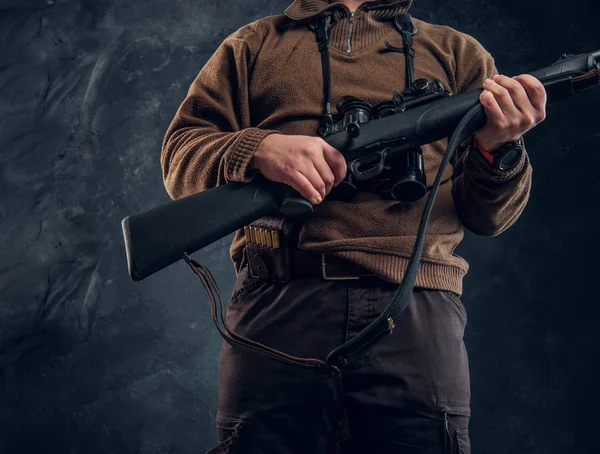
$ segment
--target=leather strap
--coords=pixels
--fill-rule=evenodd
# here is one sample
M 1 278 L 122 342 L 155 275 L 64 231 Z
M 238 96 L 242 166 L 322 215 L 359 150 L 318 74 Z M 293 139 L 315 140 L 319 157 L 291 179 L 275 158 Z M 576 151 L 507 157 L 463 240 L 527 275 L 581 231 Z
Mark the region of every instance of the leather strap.
M 303 368 L 312 370 L 327 377 L 340 371 L 335 365 L 326 365 L 322 360 L 315 358 L 307 358 L 294 356 L 280 351 L 274 348 L 248 338 L 237 334 L 228 327 L 225 318 L 225 307 L 224 302 L 213 275 L 206 266 L 201 264 L 192 258 L 185 252 L 182 257 L 201 281 L 207 293 L 211 307 L 211 311 L 214 323 L 222 337 L 229 343 L 236 346 L 265 354 L 278 361 Z
M 573 77 L 571 80 L 572 81 L 573 93 L 577 93 L 584 90 L 600 84 L 600 66 L 582 75 Z

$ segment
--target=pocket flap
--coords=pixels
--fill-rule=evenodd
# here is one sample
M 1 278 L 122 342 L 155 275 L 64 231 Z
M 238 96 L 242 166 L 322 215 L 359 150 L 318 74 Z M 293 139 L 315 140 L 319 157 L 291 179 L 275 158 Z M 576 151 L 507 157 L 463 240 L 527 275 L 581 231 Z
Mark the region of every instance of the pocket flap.
M 462 404 L 438 403 L 438 410 L 447 413 L 448 415 L 467 416 L 471 415 L 470 405 Z

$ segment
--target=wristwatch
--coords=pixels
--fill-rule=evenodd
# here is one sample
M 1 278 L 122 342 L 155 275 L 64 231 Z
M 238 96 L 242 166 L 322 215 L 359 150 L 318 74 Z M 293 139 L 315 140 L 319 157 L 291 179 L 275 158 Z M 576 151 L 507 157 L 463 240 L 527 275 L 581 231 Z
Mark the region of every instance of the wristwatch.
M 493 158 L 492 165 L 495 169 L 503 171 L 509 170 L 515 166 L 519 161 L 524 151 L 522 139 L 521 140 L 506 143 L 492 153 Z
M 523 139 L 521 138 L 517 141 L 508 142 L 492 152 L 482 149 L 475 137 L 475 145 L 478 150 L 486 159 L 494 169 L 501 171 L 507 171 L 514 167 L 519 161 L 524 151 L 523 143 Z

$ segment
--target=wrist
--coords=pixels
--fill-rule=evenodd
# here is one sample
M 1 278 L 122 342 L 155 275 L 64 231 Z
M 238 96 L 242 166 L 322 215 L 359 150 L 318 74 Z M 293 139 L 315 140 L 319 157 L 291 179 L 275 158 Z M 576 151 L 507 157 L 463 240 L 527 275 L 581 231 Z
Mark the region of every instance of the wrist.
M 499 142 L 489 141 L 478 136 L 478 134 L 475 134 L 474 139 L 475 144 L 478 148 L 491 154 L 493 154 L 499 149 L 509 143 L 515 143 L 513 142 L 521 143 L 522 138 L 523 136 L 510 140 Z
M 493 163 L 493 153 L 484 147 L 482 145 L 479 141 L 476 135 L 475 137 L 474 135 L 473 146 L 489 163 L 491 166 Z M 491 149 L 489 150 L 493 150 L 495 149 Z
M 266 136 L 260 141 L 252 155 L 248 164 L 248 168 L 254 170 L 259 169 L 258 161 L 266 148 L 268 147 L 268 143 L 271 139 L 271 136 L 280 135 L 277 133 L 273 133 Z
M 494 161 L 494 156 L 499 150 L 503 148 L 508 144 L 518 144 L 522 147 L 523 145 L 522 136 L 516 139 L 509 141 L 499 143 L 491 144 L 492 145 L 485 143 L 484 145 L 478 138 L 475 134 L 473 142 L 473 147 L 476 148 L 479 152 L 489 163 L 493 165 Z
M 516 140 L 506 142 L 491 152 L 488 151 L 480 145 L 475 137 L 474 144 L 478 151 L 476 153 L 483 157 L 488 163 L 490 167 L 496 170 L 505 172 L 515 168 L 518 163 L 522 161 L 522 157 L 524 153 L 524 147 L 523 138 L 521 136 Z

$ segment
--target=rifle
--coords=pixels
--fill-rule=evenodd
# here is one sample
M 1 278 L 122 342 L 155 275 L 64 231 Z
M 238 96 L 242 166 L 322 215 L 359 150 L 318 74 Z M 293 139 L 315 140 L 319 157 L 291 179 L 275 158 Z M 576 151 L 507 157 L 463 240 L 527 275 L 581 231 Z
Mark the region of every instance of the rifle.
M 124 218 L 122 222 L 129 274 L 134 281 L 139 281 L 183 258 L 189 260 L 188 255 L 266 215 L 277 213 L 301 219 L 311 215 L 312 205 L 287 185 L 267 180 L 259 175 L 250 183 L 230 183 L 158 206 L 148 211 Z M 486 123 L 484 110 L 472 111 L 478 104 L 482 89 L 473 91 L 422 103 L 403 112 L 370 121 L 360 126 L 360 135 L 356 131 L 342 130 L 324 139 L 343 154 L 350 169 L 355 162 L 370 157 L 387 148 L 397 153 L 449 137 L 467 113 L 474 111 L 469 121 L 469 130 L 477 130 Z M 541 81 L 546 90 L 548 103 L 556 102 L 573 96 L 600 83 L 600 50 L 588 54 L 562 55 L 559 60 L 551 65 L 529 73 Z

